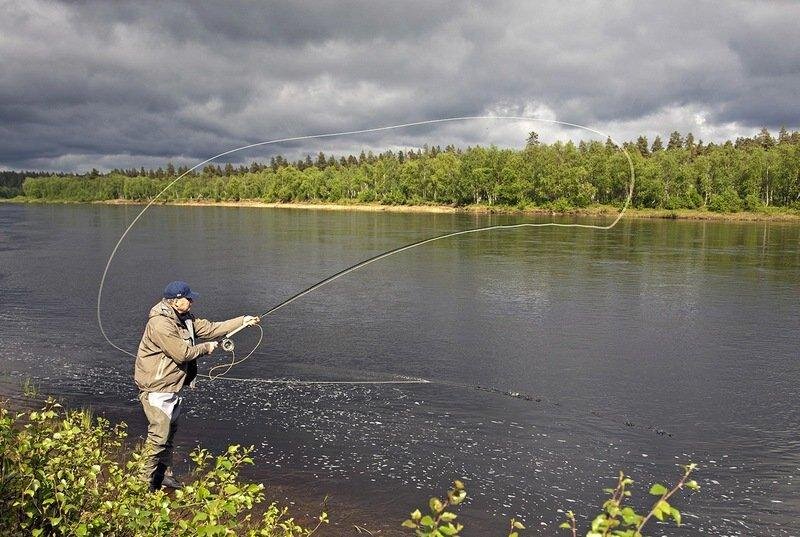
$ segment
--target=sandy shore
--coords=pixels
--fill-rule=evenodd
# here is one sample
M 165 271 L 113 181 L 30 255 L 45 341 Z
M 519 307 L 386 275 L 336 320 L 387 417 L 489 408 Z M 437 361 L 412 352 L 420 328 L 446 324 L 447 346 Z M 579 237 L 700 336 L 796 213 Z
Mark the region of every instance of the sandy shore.
M 464 210 L 448 206 L 425 205 L 407 206 L 394 205 L 360 204 L 312 203 L 271 203 L 252 200 L 232 201 L 211 201 L 201 200 L 199 201 L 181 201 L 159 202 L 160 205 L 193 206 L 247 207 L 270 208 L 288 208 L 292 209 L 346 211 L 419 213 L 454 213 Z M 127 200 L 107 200 L 93 203 L 112 205 L 145 205 L 147 202 L 138 202 Z
M 219 201 L 200 200 L 196 201 L 179 201 L 157 202 L 161 205 L 208 207 L 208 206 L 270 208 L 309 210 L 410 213 L 428 213 L 451 214 L 455 213 L 478 214 L 504 214 L 542 216 L 565 216 L 614 217 L 619 213 L 619 209 L 611 206 L 595 206 L 558 213 L 542 208 L 519 209 L 511 207 L 476 205 L 457 207 L 442 205 L 384 205 L 373 203 L 359 203 L 347 204 L 322 202 L 316 203 L 277 203 L 252 200 L 230 201 Z M 731 221 L 773 221 L 800 222 L 800 214 L 783 209 L 775 212 L 754 212 L 720 213 L 701 210 L 682 209 L 678 210 L 656 209 L 639 209 L 629 208 L 625 213 L 624 218 L 632 218 Z M 90 203 L 106 205 L 146 205 L 146 202 L 117 199 Z M 80 203 L 67 201 L 41 201 L 22 198 L 14 198 L 0 202 L 19 203 Z

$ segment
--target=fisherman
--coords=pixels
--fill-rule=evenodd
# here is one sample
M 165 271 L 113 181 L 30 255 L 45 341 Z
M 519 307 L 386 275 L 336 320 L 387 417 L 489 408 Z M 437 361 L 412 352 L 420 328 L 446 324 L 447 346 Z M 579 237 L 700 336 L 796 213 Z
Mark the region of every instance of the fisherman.
M 257 324 L 261 319 L 257 316 L 242 316 L 220 322 L 213 322 L 195 317 L 190 311 L 193 303 L 199 296 L 184 281 L 174 281 L 167 285 L 163 294 L 163 299 L 150 309 L 148 320 L 138 350 L 135 365 L 135 381 L 140 391 L 139 397 L 149 424 L 145 448 L 145 461 L 142 478 L 148 482 L 151 492 L 163 487 L 178 489 L 183 487 L 172 475 L 171 464 L 174 437 L 177 427 L 182 398 L 179 394 L 184 386 L 192 385 L 197 375 L 197 357 L 213 353 L 219 344 L 215 340 L 197 344 L 196 339 L 211 339 L 220 337 L 237 328 Z

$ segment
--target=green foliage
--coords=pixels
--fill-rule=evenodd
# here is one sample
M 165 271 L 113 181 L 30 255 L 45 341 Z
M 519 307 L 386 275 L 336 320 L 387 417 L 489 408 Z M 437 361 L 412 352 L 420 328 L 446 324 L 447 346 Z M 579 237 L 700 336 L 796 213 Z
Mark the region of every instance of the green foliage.
M 460 505 L 466 498 L 466 491 L 464 485 L 461 481 L 455 480 L 452 488 L 448 490 L 446 499 L 443 500 L 437 497 L 430 498 L 428 505 L 429 513 L 424 515 L 418 508 L 410 514 L 410 518 L 403 522 L 401 526 L 415 530 L 414 534 L 418 537 L 446 537 L 459 535 L 464 526 L 458 523 L 454 523 L 457 515 L 447 508 Z
M 552 202 L 545 204 L 545 207 L 553 212 L 562 213 L 569 212 L 575 208 L 570 202 L 567 198 L 561 197 Z
M 464 150 L 431 148 L 415 151 L 324 160 L 324 156 L 291 164 L 278 156 L 269 167 L 254 162 L 248 167 L 206 166 L 201 175 L 188 174 L 164 193 L 164 201 L 220 201 L 263 200 L 269 202 L 343 202 L 399 204 L 480 205 L 511 207 L 541 206 L 560 213 L 595 204 L 619 204 L 625 199 L 630 178 L 627 158 L 612 145 L 595 142 L 541 144 L 537 141 L 520 150 L 476 146 Z M 719 145 L 695 143 L 692 135 L 671 134 L 666 150 L 658 137 L 649 151 L 644 137 L 627 146 L 637 176 L 633 207 L 671 210 L 704 208 L 716 211 L 761 210 L 761 206 L 790 206 L 800 198 L 800 132 L 785 136 L 782 143 L 767 143 L 765 136 Z M 118 170 L 106 175 L 93 173 L 82 176 L 28 176 L 22 184 L 23 195 L 31 199 L 61 201 L 93 201 L 114 199 L 149 201 L 176 177 L 174 171 Z M 13 190 L 0 191 L 0 197 L 18 192 L 19 185 L 14 182 Z
M 709 210 L 717 212 L 723 212 L 734 213 L 742 210 L 743 203 L 737 192 L 731 187 L 727 187 L 721 194 L 712 194 L 708 206 Z
M 16 188 L 0 185 L 0 198 L 8 199 L 9 198 L 13 198 L 17 196 L 22 194 L 21 188 Z
M 22 386 L 22 392 L 25 397 L 35 397 L 39 395 L 38 389 L 34 382 L 30 378 L 26 378 L 23 382 L 21 388 Z
M 141 537 L 245 535 L 249 537 L 310 537 L 329 519 L 323 511 L 313 528 L 302 527 L 286 510 L 273 502 L 257 517 L 254 508 L 265 500 L 263 485 L 241 482 L 238 477 L 242 467 L 252 463 L 251 449 L 233 445 L 223 455 L 213 456 L 206 450 L 198 448 L 190 456 L 195 466 L 190 483 L 170 495 L 160 491 L 153 493 L 139 476 L 143 461 L 140 454 L 125 455 L 125 424 L 113 426 L 104 418 L 91 416 L 88 411 L 66 411 L 50 398 L 41 410 L 14 414 L 0 406 L 0 523 L 0 534 Z M 642 529 L 652 517 L 660 521 L 671 519 L 681 525 L 681 512 L 668 501 L 680 489 L 699 490 L 697 481 L 687 479 L 696 467 L 690 463 L 674 488 L 655 483 L 648 491 L 657 498 L 650 511 L 643 515 L 623 503 L 631 496 L 629 488 L 634 482 L 621 472 L 616 488 L 607 490 L 611 497 L 603 504 L 603 511 L 593 519 L 587 537 L 642 537 Z M 431 497 L 424 513 L 417 508 L 401 526 L 411 529 L 416 537 L 457 537 L 464 528 L 453 511 L 468 498 L 464 484 L 456 479 L 444 498 Z M 518 537 L 525 526 L 518 520 L 510 519 L 507 537 Z M 569 511 L 562 526 L 578 536 L 575 514 Z
M 746 196 L 744 202 L 744 206 L 746 210 L 756 212 L 762 211 L 765 209 L 765 205 L 758 195 L 751 193 Z
M 662 522 L 671 519 L 680 527 L 682 520 L 682 516 L 679 510 L 670 504 L 668 500 L 679 490 L 686 488 L 695 492 L 700 488 L 696 481 L 687 479 L 696 468 L 695 463 L 683 466 L 683 474 L 677 483 L 670 489 L 658 482 L 649 489 L 649 494 L 658 497 L 649 512 L 643 515 L 636 512 L 634 508 L 624 504 L 631 495 L 629 488 L 635 482 L 620 471 L 616 488 L 604 490 L 611 495 L 603 504 L 602 511 L 592 520 L 586 537 L 645 537 L 641 530 L 653 517 Z M 456 480 L 444 500 L 434 497 L 429 500 L 427 514 L 418 509 L 410 513 L 410 518 L 401 523 L 403 527 L 411 529 L 416 537 L 444 537 L 460 535 L 463 526 L 454 522 L 458 516 L 448 508 L 459 506 L 466 498 L 466 492 L 463 482 Z M 578 535 L 577 520 L 573 511 L 566 511 L 566 521 L 561 524 L 560 528 L 569 530 L 573 537 Z M 519 531 L 525 529 L 524 523 L 512 518 L 509 525 L 508 537 L 519 537 Z
M 316 528 L 306 530 L 287 515 L 287 511 L 272 503 L 260 518 L 253 519 L 253 508 L 264 501 L 263 485 L 239 482 L 238 476 L 242 466 L 252 463 L 249 449 L 231 445 L 225 454 L 214 457 L 205 450 L 198 449 L 190 455 L 196 467 L 192 482 L 171 496 L 163 492 L 149 493 L 148 484 L 138 477 L 143 461 L 137 453 L 125 460 L 123 446 L 126 435 L 124 424 L 113 426 L 103 418 L 93 418 L 87 411 L 65 411 L 50 398 L 42 410 L 12 415 L 6 408 L 0 407 L 0 506 L 0 534 L 61 535 L 91 536 L 98 535 L 129 536 L 147 536 L 242 535 L 266 537 L 308 537 L 328 519 L 325 513 L 320 516 Z
M 653 517 L 662 522 L 672 519 L 679 527 L 682 522 L 682 516 L 679 510 L 667 501 L 679 490 L 685 488 L 695 491 L 700 488 L 696 481 L 687 479 L 696 468 L 696 464 L 689 464 L 682 467 L 683 473 L 677 484 L 670 489 L 659 483 L 653 484 L 649 490 L 649 494 L 658 497 L 648 513 L 642 514 L 638 513 L 633 507 L 625 505 L 625 501 L 632 496 L 629 488 L 635 482 L 620 471 L 616 488 L 604 490 L 611 496 L 603 503 L 603 511 L 592 519 L 586 537 L 644 537 L 642 531 L 644 527 Z M 573 537 L 578 535 L 577 521 L 573 512 L 569 510 L 566 514 L 566 521 L 561 524 L 560 528 L 569 530 Z
M 6 198 L 11 198 L 22 195 L 22 184 L 26 176 L 36 176 L 40 174 L 32 172 L 0 171 L 0 199 Z

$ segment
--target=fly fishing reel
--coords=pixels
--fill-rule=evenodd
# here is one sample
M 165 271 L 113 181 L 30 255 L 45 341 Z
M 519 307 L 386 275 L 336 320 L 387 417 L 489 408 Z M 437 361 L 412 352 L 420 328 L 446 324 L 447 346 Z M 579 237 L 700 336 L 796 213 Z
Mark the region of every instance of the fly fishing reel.
M 235 348 L 235 345 L 233 340 L 229 338 L 226 338 L 222 340 L 220 345 L 223 350 L 227 352 L 233 352 Z
M 224 337 L 220 343 L 222 349 L 227 352 L 233 352 L 235 348 L 235 342 L 230 338 L 245 328 L 252 325 L 250 324 L 242 324 L 241 326 L 227 333 Z M 256 323 L 260 321 L 260 318 L 254 317 Z

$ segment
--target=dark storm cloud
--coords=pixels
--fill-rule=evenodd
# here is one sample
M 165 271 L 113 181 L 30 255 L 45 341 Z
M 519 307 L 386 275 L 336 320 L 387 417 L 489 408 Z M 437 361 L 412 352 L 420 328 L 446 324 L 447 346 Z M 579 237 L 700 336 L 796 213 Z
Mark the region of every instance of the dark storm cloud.
M 624 139 L 637 135 L 691 130 L 706 140 L 751 133 L 760 126 L 798 128 L 800 114 L 794 95 L 800 81 L 800 46 L 795 21 L 800 19 L 800 5 L 789 3 L 583 3 L 579 4 L 511 2 L 129 2 L 1 2 L 4 16 L 0 22 L 0 167 L 81 168 L 163 164 L 167 160 L 192 163 L 233 147 L 267 139 L 463 115 L 534 115 L 586 124 Z M 575 136 L 577 132 L 538 124 L 514 125 L 491 123 L 419 128 L 365 136 L 283 145 L 275 150 L 344 151 L 438 143 L 521 143 L 527 130 L 541 130 L 545 138 Z M 269 147 L 243 154 L 242 159 L 269 155 Z
M 192 41 L 202 37 L 240 42 L 249 41 L 276 43 L 292 46 L 338 39 L 349 41 L 372 40 L 378 35 L 388 39 L 407 39 L 425 35 L 449 20 L 459 10 L 460 2 L 435 2 L 415 0 L 399 2 L 340 1 L 262 2 L 257 5 L 249 1 L 230 2 L 136 2 L 122 5 L 103 1 L 85 3 L 77 14 L 93 28 L 96 24 L 120 23 L 125 24 L 146 24 L 169 32 L 172 37 Z

